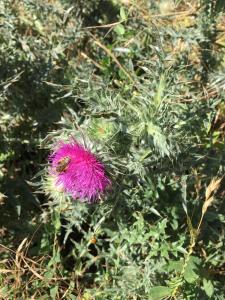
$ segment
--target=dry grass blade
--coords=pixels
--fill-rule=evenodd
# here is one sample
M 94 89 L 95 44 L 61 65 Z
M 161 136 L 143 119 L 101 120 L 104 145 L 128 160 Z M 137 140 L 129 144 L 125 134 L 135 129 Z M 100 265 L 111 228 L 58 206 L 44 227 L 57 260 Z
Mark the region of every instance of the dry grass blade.
M 186 255 L 182 270 L 180 276 L 181 277 L 183 276 L 185 271 L 187 267 L 188 261 L 189 261 L 194 249 L 199 235 L 202 222 L 205 214 L 209 206 L 210 206 L 214 199 L 214 195 L 213 195 L 219 187 L 221 182 L 222 178 L 213 178 L 207 188 L 206 191 L 205 197 L 205 201 L 202 208 L 202 212 L 200 220 L 196 231 L 192 226 L 191 221 L 189 217 L 187 219 L 191 237 L 190 239 L 190 243 L 188 251 L 188 254 Z M 179 282 L 181 283 L 177 285 L 174 289 L 172 293 L 172 297 L 169 298 L 171 299 L 176 299 L 176 294 L 177 294 L 182 281 Z
M 206 199 L 208 200 L 204 202 L 202 209 L 202 214 L 204 215 L 206 212 L 208 208 L 212 203 L 214 199 L 214 196 L 210 197 L 209 199 Z
M 84 27 L 84 29 L 89 29 L 104 28 L 110 28 L 119 24 L 123 23 L 125 21 L 119 21 L 117 22 L 116 22 L 108 24 L 99 25 L 93 26 Z
M 214 177 L 208 186 L 206 190 L 205 197 L 205 201 L 202 208 L 202 215 L 204 215 L 208 208 L 210 206 L 214 199 L 213 192 L 214 192 L 219 188 L 222 178 L 217 179 L 215 178 Z
M 23 256 L 22 250 L 24 246 L 28 239 L 29 238 L 25 238 L 21 243 L 17 249 L 16 251 L 15 264 L 18 268 L 19 269 L 21 268 L 20 264 L 21 260 L 21 256 L 22 258 Z
M 208 186 L 206 190 L 205 197 L 205 201 L 208 201 L 209 198 L 211 198 L 212 193 L 217 190 L 220 185 L 220 183 L 222 179 L 222 178 L 217 179 L 215 178 L 214 177 Z
M 18 255 L 21 251 L 25 243 L 27 242 L 28 238 L 24 238 L 24 239 L 21 243 L 17 249 L 16 254 Z
M 94 41 L 96 45 L 97 45 L 105 51 L 113 60 L 117 65 L 129 79 L 133 84 L 134 80 L 129 73 L 121 64 L 115 56 L 106 46 L 102 44 L 99 40 L 95 39 L 95 41 Z
M 0 274 L 14 273 L 14 271 L 13 270 L 5 269 L 0 269 Z
M 24 258 L 23 257 L 23 261 L 24 263 L 33 274 L 37 277 L 42 280 L 44 280 L 44 277 L 39 274 L 29 265 L 28 264 Z
M 198 225 L 197 231 L 199 232 L 202 222 L 204 215 L 206 212 L 208 208 L 212 203 L 214 199 L 214 197 L 213 193 L 215 193 L 219 187 L 221 182 L 222 178 L 213 178 L 208 186 L 206 190 L 205 197 L 205 201 L 202 208 L 202 213 L 200 221 Z
M 104 70 L 104 67 L 99 64 L 94 60 L 88 56 L 88 55 L 83 52 L 81 52 L 81 56 L 86 59 L 93 63 L 96 67 L 102 70 Z

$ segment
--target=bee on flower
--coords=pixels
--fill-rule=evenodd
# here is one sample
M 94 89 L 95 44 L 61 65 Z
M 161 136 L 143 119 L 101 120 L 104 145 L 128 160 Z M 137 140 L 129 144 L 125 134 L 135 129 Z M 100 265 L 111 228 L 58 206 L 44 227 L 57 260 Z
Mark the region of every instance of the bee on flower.
M 62 142 L 58 144 L 57 148 L 54 150 L 49 159 L 51 164 L 50 173 L 56 177 L 55 183 L 57 187 L 58 186 L 63 187 L 64 191 L 70 195 L 77 200 L 86 200 L 89 202 L 93 202 L 97 200 L 104 193 L 106 189 L 111 183 L 110 179 L 107 177 L 104 165 L 97 158 L 92 152 L 84 147 L 80 144 L 73 140 L 67 143 Z

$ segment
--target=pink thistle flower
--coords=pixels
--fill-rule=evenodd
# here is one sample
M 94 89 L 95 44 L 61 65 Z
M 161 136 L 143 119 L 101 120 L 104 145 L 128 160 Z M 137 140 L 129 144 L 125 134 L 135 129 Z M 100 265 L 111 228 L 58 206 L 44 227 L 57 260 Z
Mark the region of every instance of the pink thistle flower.
M 71 195 L 74 199 L 87 200 L 91 202 L 95 201 L 105 190 L 107 186 L 111 183 L 109 179 L 106 175 L 104 166 L 101 162 L 97 160 L 96 156 L 82 146 L 78 143 L 74 141 L 67 143 L 59 143 L 58 147 L 53 153 L 50 157 L 51 167 L 51 173 L 56 176 L 56 185 L 64 188 L 65 192 Z

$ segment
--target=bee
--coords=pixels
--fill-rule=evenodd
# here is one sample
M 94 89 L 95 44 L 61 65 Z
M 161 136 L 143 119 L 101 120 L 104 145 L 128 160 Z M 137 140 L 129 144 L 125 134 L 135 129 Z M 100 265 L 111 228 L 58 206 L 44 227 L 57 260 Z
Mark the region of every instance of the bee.
M 56 172 L 61 173 L 65 171 L 66 171 L 71 160 L 72 159 L 68 156 L 66 156 L 64 157 L 57 162 L 56 171 Z
M 97 239 L 96 236 L 93 236 L 89 241 L 90 244 L 96 244 L 97 243 Z

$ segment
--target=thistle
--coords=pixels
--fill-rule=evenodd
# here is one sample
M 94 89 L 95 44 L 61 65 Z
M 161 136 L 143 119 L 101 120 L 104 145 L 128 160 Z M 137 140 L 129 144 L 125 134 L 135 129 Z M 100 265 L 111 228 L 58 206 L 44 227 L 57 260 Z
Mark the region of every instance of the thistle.
M 99 161 L 95 155 L 81 145 L 75 141 L 73 141 L 66 143 L 62 142 L 58 144 L 56 150 L 51 154 L 49 159 L 51 164 L 50 173 L 52 175 L 55 177 L 55 183 L 56 187 L 63 188 L 63 191 L 71 195 L 73 199 L 83 201 L 93 202 L 97 200 L 104 193 L 106 189 L 110 184 L 110 180 L 106 175 L 105 168 L 102 162 Z

